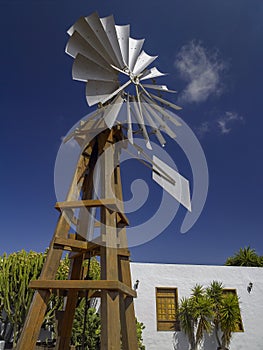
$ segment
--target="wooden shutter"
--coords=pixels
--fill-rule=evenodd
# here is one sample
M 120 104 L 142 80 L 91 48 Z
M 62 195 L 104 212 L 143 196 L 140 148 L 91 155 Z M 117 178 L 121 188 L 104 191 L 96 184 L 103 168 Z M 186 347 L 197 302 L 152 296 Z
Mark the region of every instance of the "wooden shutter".
M 177 311 L 178 305 L 177 288 L 156 288 L 156 301 L 157 323 L 157 331 L 172 331 L 179 330 L 179 323 L 177 319 Z

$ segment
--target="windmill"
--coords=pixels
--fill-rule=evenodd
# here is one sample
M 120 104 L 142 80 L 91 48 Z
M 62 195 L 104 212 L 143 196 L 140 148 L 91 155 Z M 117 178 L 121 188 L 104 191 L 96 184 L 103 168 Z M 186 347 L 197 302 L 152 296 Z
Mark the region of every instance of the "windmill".
M 58 328 L 57 349 L 69 349 L 72 324 L 77 301 L 87 290 L 90 297 L 101 297 L 101 320 L 102 324 L 101 349 L 120 349 L 133 350 L 138 349 L 133 299 L 137 293 L 132 288 L 126 227 L 129 223 L 123 209 L 120 164 L 120 152 L 127 150 L 127 143 L 133 147 L 140 156 L 140 160 L 152 169 L 153 179 L 190 211 L 191 209 L 189 182 L 182 176 L 154 154 L 150 158 L 136 142 L 135 135 L 143 137 L 147 150 L 152 151 L 151 137 L 154 135 L 163 148 L 166 142 L 164 133 L 174 139 L 175 134 L 169 126 L 169 122 L 179 127 L 180 123 L 168 109 L 180 110 L 178 106 L 164 99 L 160 93 L 167 92 L 174 93 L 164 85 L 155 84 L 155 79 L 164 75 L 156 67 L 148 68 L 158 56 L 151 56 L 142 50 L 144 40 L 130 38 L 130 25 L 116 25 L 113 16 L 100 19 L 96 12 L 87 17 L 81 17 L 68 31 L 70 37 L 65 50 L 74 60 L 72 71 L 73 79 L 86 82 L 86 98 L 89 106 L 98 105 L 86 121 L 82 121 L 63 141 L 75 140 L 81 148 L 80 155 L 66 200 L 55 204 L 60 213 L 58 222 L 40 278 L 36 281 L 31 281 L 30 286 L 36 290 L 17 348 L 23 350 L 34 349 L 51 292 L 58 291 L 65 294 L 65 307 Z M 101 280 L 97 281 L 86 280 L 83 275 L 83 260 L 92 256 L 100 256 L 101 268 Z M 71 265 L 69 279 L 65 281 L 56 281 L 55 276 L 64 249 L 70 251 Z M 93 234 L 96 227 L 100 227 L 100 234 L 95 238 Z

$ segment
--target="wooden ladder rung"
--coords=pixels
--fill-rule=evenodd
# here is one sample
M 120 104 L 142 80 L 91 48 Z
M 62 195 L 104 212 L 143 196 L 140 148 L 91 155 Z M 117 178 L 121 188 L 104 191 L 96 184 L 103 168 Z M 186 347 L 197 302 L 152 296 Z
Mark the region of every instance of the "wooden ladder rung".
M 56 290 L 115 290 L 132 297 L 137 297 L 137 292 L 132 289 L 125 284 L 119 281 L 97 280 L 34 280 L 29 283 L 30 288 L 39 290 L 43 289 Z
M 102 245 L 102 242 L 92 242 L 80 239 L 84 237 L 75 234 L 71 234 L 70 233 L 69 238 L 65 238 L 55 237 L 53 245 L 55 249 L 61 249 L 67 251 L 75 252 L 78 254 L 74 254 L 69 258 L 75 258 L 79 256 L 81 254 L 86 253 L 85 255 L 85 259 L 89 259 L 89 253 L 92 252 L 93 254 L 100 255 L 100 249 Z M 126 257 L 130 257 L 130 253 L 129 249 L 125 248 L 116 248 L 117 250 L 117 255 L 120 256 Z
M 54 205 L 57 210 L 74 208 L 89 207 L 93 207 L 108 206 L 111 210 L 112 208 L 111 207 L 112 205 L 115 209 L 116 207 L 116 202 L 114 198 L 108 198 L 104 199 L 100 199 L 84 200 L 66 201 L 62 202 L 58 202 Z
M 54 241 L 54 248 L 56 248 L 58 247 L 64 250 L 73 251 L 89 251 L 99 247 L 98 244 L 92 242 L 84 241 L 79 240 L 70 238 L 64 238 L 56 237 Z
M 100 207 L 105 206 L 112 210 L 116 212 L 120 218 L 120 222 L 128 226 L 129 224 L 128 218 L 126 216 L 123 212 L 119 211 L 119 209 L 114 198 L 107 198 L 103 199 L 83 200 L 70 201 L 58 202 L 55 204 L 55 208 L 60 211 L 64 209 L 68 209 L 86 207 Z
M 68 294 L 68 290 L 62 289 L 58 289 L 54 290 L 53 288 L 52 293 L 56 296 L 63 297 L 67 297 Z M 88 298 L 97 298 L 101 297 L 101 292 L 98 290 L 88 290 Z M 81 290 L 78 292 L 78 296 L 81 298 L 82 298 L 86 297 L 86 294 L 87 290 Z

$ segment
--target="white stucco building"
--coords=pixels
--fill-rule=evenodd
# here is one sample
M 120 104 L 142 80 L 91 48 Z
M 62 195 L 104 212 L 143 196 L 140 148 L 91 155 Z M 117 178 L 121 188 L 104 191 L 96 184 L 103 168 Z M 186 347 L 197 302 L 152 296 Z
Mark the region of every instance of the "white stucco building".
M 137 291 L 138 296 L 135 300 L 135 310 L 138 321 L 143 322 L 145 326 L 143 333 L 143 339 L 147 350 L 188 350 L 188 343 L 183 331 L 165 330 L 166 326 L 165 322 L 158 321 L 161 312 L 163 297 L 167 299 L 172 297 L 179 301 L 183 297 L 188 297 L 191 292 L 191 288 L 197 283 L 207 286 L 214 280 L 222 282 L 226 289 L 234 290 L 239 297 L 242 322 L 240 331 L 234 333 L 230 347 L 231 350 L 263 350 L 263 268 L 192 265 L 161 264 L 147 263 L 131 263 L 133 284 L 139 279 L 139 283 Z M 203 350 L 217 350 L 217 345 L 215 339 L 212 335 L 211 337 L 206 337 Z M 250 294 L 247 288 L 251 282 L 253 284 Z

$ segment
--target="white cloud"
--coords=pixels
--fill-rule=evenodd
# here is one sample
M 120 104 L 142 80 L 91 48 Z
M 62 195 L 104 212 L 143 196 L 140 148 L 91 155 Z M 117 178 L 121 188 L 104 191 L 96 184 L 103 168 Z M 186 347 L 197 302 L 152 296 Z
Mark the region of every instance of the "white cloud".
M 206 122 L 202 122 L 202 123 L 197 129 L 197 133 L 200 137 L 204 137 L 203 136 L 211 131 L 210 127 L 209 122 L 205 121 Z
M 235 112 L 227 111 L 221 115 L 211 120 L 202 122 L 200 126 L 196 128 L 196 131 L 200 138 L 201 137 L 202 137 L 209 133 L 216 132 L 222 134 L 220 135 L 225 135 L 230 133 L 236 125 L 244 122 L 245 121 L 244 117 Z
M 218 120 L 217 123 L 221 133 L 224 134 L 228 134 L 231 130 L 232 129 L 227 127 L 227 123 L 226 120 Z
M 202 46 L 200 42 L 191 41 L 191 42 L 183 46 L 176 57 L 175 66 L 179 72 L 181 77 L 188 84 L 179 97 L 179 102 L 193 103 L 194 102 L 198 103 L 206 101 L 211 95 L 220 95 L 222 92 L 222 83 L 221 75 L 227 65 L 221 60 L 216 51 L 210 52 Z
M 244 120 L 243 116 L 238 115 L 236 112 L 232 112 L 228 111 L 226 112 L 225 113 L 225 118 L 227 121 L 231 121 L 235 120 L 240 121 L 244 121 Z
M 226 111 L 224 115 L 217 120 L 217 125 L 222 135 L 223 134 L 227 134 L 231 131 L 233 127 L 233 123 L 240 122 L 244 122 L 244 117 L 239 115 L 235 112 Z

